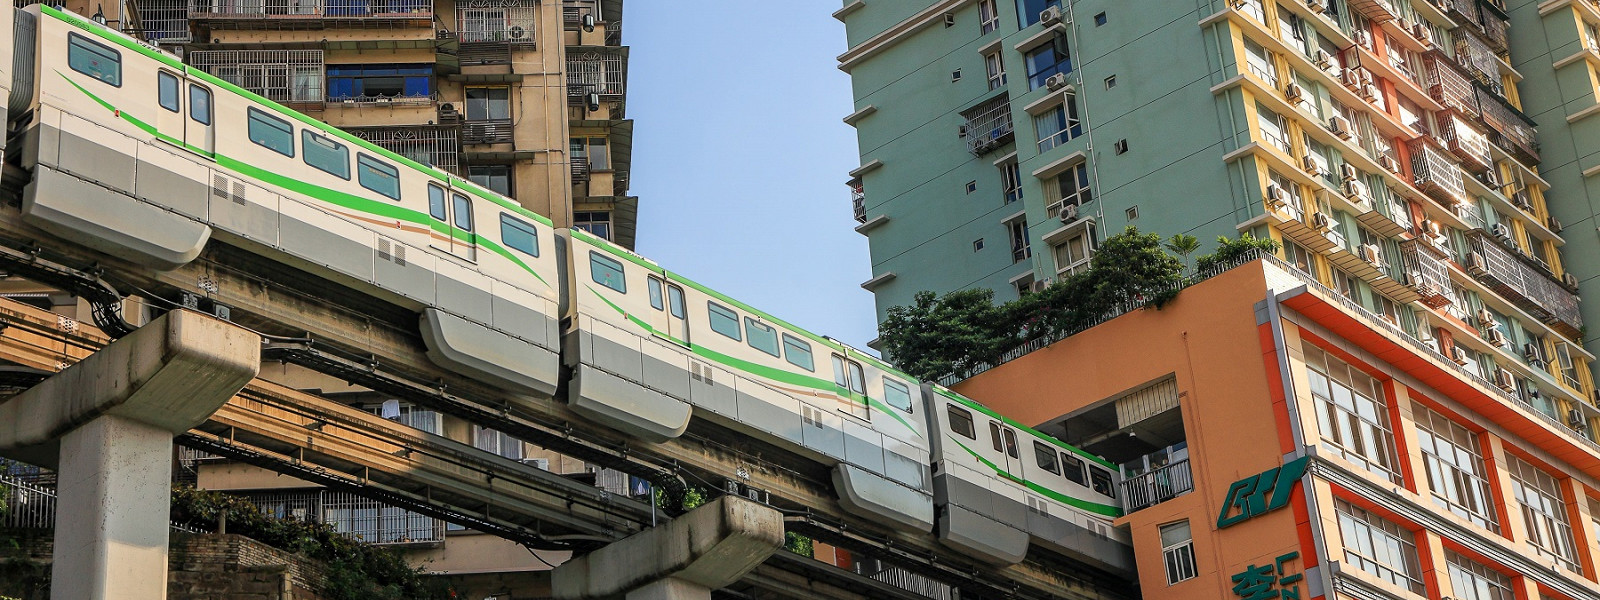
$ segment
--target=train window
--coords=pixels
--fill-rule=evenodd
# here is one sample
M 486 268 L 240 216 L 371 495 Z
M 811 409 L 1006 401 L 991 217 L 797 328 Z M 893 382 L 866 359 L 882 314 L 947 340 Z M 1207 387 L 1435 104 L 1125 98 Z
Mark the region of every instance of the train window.
M 676 285 L 668 285 L 667 288 L 670 314 L 675 318 L 680 319 L 687 319 L 686 312 L 686 304 L 683 289 Z
M 976 439 L 976 435 L 973 418 L 970 412 L 952 405 L 947 405 L 947 414 L 952 432 L 974 440 Z
M 857 362 L 845 359 L 839 355 L 832 355 L 832 361 L 836 385 L 841 388 L 860 395 L 865 396 L 864 376 L 861 366 Z
M 365 154 L 358 154 L 357 161 L 357 170 L 358 180 L 361 186 L 395 200 L 401 200 L 399 173 L 398 168 Z M 457 209 L 457 222 L 461 220 L 460 204 L 458 200 Z M 464 229 L 471 231 L 470 222 L 470 204 L 467 216 L 469 223 Z
M 708 301 L 708 317 L 712 330 L 736 341 L 742 339 L 738 316 L 734 311 L 717 303 Z
M 428 184 L 429 204 L 429 213 L 432 218 L 442 222 L 446 222 L 448 218 L 447 211 L 446 194 L 443 188 L 435 184 Z
M 991 437 L 993 449 L 997 452 L 1004 453 L 1005 449 L 1001 433 L 1001 428 L 997 422 L 989 421 L 989 430 Z
M 190 118 L 204 125 L 210 125 L 212 121 L 212 94 L 208 88 L 192 84 L 189 87 Z
M 116 87 L 121 87 L 122 73 L 120 55 L 116 50 L 75 33 L 69 33 L 69 66 L 74 70 Z
M 590 250 L 591 266 L 591 274 L 593 281 L 619 292 L 626 293 L 623 265 L 618 261 L 609 257 L 603 256 Z
M 301 137 L 302 143 L 302 156 L 305 163 L 325 172 L 347 180 L 349 179 L 349 151 L 345 146 L 331 139 L 314 133 L 309 129 L 303 129 Z
M 891 378 L 883 377 L 885 403 L 893 407 L 909 413 L 913 412 L 912 407 L 912 399 L 910 391 L 906 384 Z
M 172 112 L 180 112 L 179 90 L 180 86 L 179 79 L 175 75 L 161 70 L 158 74 L 158 85 L 159 103 L 161 107 Z
M 463 231 L 470 232 L 474 231 L 472 204 L 470 200 L 466 195 L 460 194 L 452 194 L 455 226 Z
M 1102 468 L 1091 466 L 1089 470 L 1091 483 L 1090 487 L 1096 492 L 1111 498 L 1116 497 L 1112 476 L 1110 472 Z
M 1033 445 L 1038 466 L 1048 472 L 1058 474 L 1060 473 L 1060 466 L 1057 462 L 1056 455 L 1054 448 L 1040 441 L 1034 441 Z
M 1068 480 L 1080 485 L 1087 487 L 1088 483 L 1085 474 L 1085 466 L 1084 461 L 1077 457 L 1063 452 L 1060 456 L 1062 461 L 1063 473 Z
M 813 372 L 815 369 L 812 351 L 810 344 L 788 333 L 782 334 L 785 358 L 791 364 Z
M 502 213 L 500 218 L 501 224 L 501 239 L 505 245 L 534 257 L 539 257 L 539 251 L 537 230 L 531 225 L 507 214 Z
M 248 117 L 247 132 L 250 141 L 288 157 L 293 157 L 295 151 L 293 135 L 293 128 L 288 121 L 267 114 L 263 111 L 254 107 L 250 107 L 247 112 Z
M 747 343 L 754 348 L 775 357 L 780 356 L 780 351 L 778 335 L 775 329 L 750 317 L 745 317 L 745 323 L 747 334 Z
M 1020 458 L 1017 439 L 1014 431 L 1009 428 L 1004 428 L 1003 433 L 1005 438 L 1006 452 L 1012 459 Z
M 651 306 L 656 310 L 661 311 L 665 310 L 665 302 L 662 282 L 657 278 L 652 276 L 647 279 L 648 293 Z

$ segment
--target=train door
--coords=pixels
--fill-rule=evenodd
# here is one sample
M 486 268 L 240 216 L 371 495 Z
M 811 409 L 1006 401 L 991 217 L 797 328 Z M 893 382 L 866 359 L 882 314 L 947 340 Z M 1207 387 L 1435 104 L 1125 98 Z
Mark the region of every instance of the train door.
M 428 209 L 431 219 L 435 222 L 430 237 L 432 247 L 446 252 L 469 261 L 476 261 L 476 234 L 472 203 L 469 196 L 454 190 L 446 190 L 443 186 L 433 183 L 428 183 Z
M 197 80 L 191 79 L 185 83 L 186 91 L 184 95 L 187 105 L 187 118 L 185 122 L 183 138 L 186 145 L 209 156 L 215 156 L 215 96 L 210 87 L 197 83 Z
M 158 103 L 161 109 L 156 111 L 155 125 L 159 133 L 177 139 L 184 139 L 186 116 L 183 109 L 183 81 L 179 74 L 162 69 L 158 73 Z
M 652 309 L 650 324 L 655 330 L 674 340 L 686 345 L 689 341 L 686 306 L 686 299 L 682 288 L 678 284 L 667 282 L 663 277 L 653 274 L 648 277 L 647 286 L 649 299 Z
M 996 465 L 1004 468 L 1006 472 L 1021 477 L 1022 469 L 1017 435 L 1014 429 L 1002 422 L 991 420 L 989 424 L 989 429 L 992 446 L 998 458 Z

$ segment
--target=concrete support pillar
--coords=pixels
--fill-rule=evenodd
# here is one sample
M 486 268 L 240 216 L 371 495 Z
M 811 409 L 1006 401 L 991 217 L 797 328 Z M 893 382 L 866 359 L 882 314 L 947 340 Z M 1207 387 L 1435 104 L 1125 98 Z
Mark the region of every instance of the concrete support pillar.
M 627 600 L 709 600 L 711 592 L 737 581 L 783 545 L 784 532 L 781 514 L 775 509 L 738 497 L 726 496 L 697 508 L 666 524 L 635 535 L 565 563 L 552 572 L 553 597 L 563 600 L 587 600 L 622 596 Z
M 173 436 L 202 423 L 255 377 L 259 369 L 260 337 L 247 330 L 196 312 L 175 310 L 0 405 L 0 455 L 21 457 L 58 470 L 58 507 L 52 573 L 53 600 L 165 600 Z

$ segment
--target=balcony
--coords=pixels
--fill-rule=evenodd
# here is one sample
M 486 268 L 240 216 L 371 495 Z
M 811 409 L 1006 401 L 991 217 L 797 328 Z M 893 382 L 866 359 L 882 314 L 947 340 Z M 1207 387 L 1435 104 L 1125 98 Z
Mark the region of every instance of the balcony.
M 1476 92 L 1482 120 L 1489 129 L 1488 137 L 1491 142 L 1524 163 L 1537 164 L 1540 160 L 1538 143 L 1536 137 L 1535 123 L 1496 94 L 1479 87 Z
M 1497 85 L 1500 81 L 1499 61 L 1494 51 L 1471 27 L 1460 27 L 1455 30 L 1455 58 L 1458 65 L 1470 75 L 1484 85 Z
M 342 23 L 361 27 L 388 22 L 414 22 L 421 26 L 432 27 L 433 0 L 194 0 L 190 5 L 190 20 L 250 22 L 271 22 L 273 27 L 293 27 L 297 25 L 312 27 Z
M 965 137 L 969 152 L 975 155 L 982 155 L 1003 145 L 1014 138 L 1014 129 L 1008 95 L 1002 94 L 984 102 L 962 113 L 965 120 L 961 133 Z
M 625 49 L 579 52 L 568 55 L 566 63 L 567 71 L 567 86 L 569 99 L 575 98 L 580 99 L 588 93 L 597 93 L 603 98 L 617 99 L 625 94 L 626 80 L 627 55 Z
M 1139 475 L 1128 477 L 1121 483 L 1126 512 L 1131 513 L 1177 497 L 1193 491 L 1193 480 L 1189 460 L 1185 459 Z
M 1514 303 L 1565 336 L 1576 339 L 1581 333 L 1582 319 L 1578 307 L 1578 298 L 1550 277 L 1519 258 L 1519 254 L 1506 249 L 1490 235 L 1479 230 L 1468 234 L 1470 251 L 1466 263 L 1468 273 L 1483 282 L 1497 293 Z
M 578 30 L 583 26 L 584 15 L 593 15 L 598 22 L 599 14 L 598 0 L 563 0 L 562 4 L 563 24 L 565 30 Z
M 1477 96 L 1471 79 L 1465 75 L 1447 58 L 1437 53 L 1429 53 L 1425 60 L 1428 90 L 1433 99 L 1446 107 L 1464 114 L 1477 115 L 1479 110 Z
M 192 42 L 192 37 L 188 23 L 189 0 L 136 0 L 135 4 L 138 15 L 139 34 L 146 40 L 159 45 L 184 44 Z
M 1409 147 L 1415 186 L 1447 207 L 1453 206 L 1466 198 L 1462 172 L 1453 159 L 1428 137 L 1424 136 L 1410 142 Z
M 1349 0 L 1347 4 L 1352 8 L 1366 16 L 1370 20 L 1380 24 L 1399 18 L 1399 14 L 1388 0 Z
M 591 165 L 589 159 L 584 156 L 573 156 L 570 161 L 572 182 L 577 183 L 589 180 L 591 169 Z
M 515 0 L 474 0 L 457 4 L 457 39 L 463 44 L 485 43 L 500 44 L 532 45 L 535 41 L 534 34 L 538 20 L 538 9 L 534 3 Z
M 349 133 L 383 148 L 422 164 L 458 174 L 462 173 L 459 157 L 460 138 L 458 128 L 439 126 L 391 126 L 393 127 L 349 128 Z
M 508 143 L 512 142 L 513 124 L 512 119 L 488 119 L 484 120 L 470 120 L 463 123 L 461 133 L 462 144 L 489 144 Z
M 197 50 L 189 53 L 188 58 L 190 64 L 217 77 L 271 100 L 288 105 L 321 104 L 325 99 L 324 83 L 325 79 L 324 54 L 323 50 Z
M 1497 52 L 1504 52 L 1508 50 L 1508 38 L 1509 23 L 1505 18 L 1493 10 L 1486 8 L 1480 11 L 1480 22 L 1483 39 L 1487 44 Z
M 1400 242 L 1401 266 L 1404 270 L 1406 284 L 1419 294 L 1419 301 L 1432 308 L 1441 308 L 1451 303 L 1451 284 L 1448 268 L 1431 243 L 1416 238 Z
M 858 178 L 849 181 L 851 193 L 852 213 L 853 217 L 858 223 L 865 224 L 867 221 L 865 205 L 865 200 L 864 187 L 862 181 Z
M 1475 172 L 1486 172 L 1493 168 L 1494 162 L 1490 152 L 1488 138 L 1483 132 L 1460 116 L 1452 114 L 1447 116 L 1441 114 L 1438 119 L 1439 126 L 1438 137 L 1451 152 L 1462 161 L 1463 166 Z

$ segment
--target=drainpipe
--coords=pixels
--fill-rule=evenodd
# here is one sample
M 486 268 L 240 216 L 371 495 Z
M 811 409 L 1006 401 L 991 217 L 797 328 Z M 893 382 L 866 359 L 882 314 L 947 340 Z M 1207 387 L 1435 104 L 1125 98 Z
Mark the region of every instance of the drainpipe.
M 1085 134 L 1088 139 L 1086 144 L 1091 168 L 1092 188 L 1102 201 L 1097 203 L 1095 216 L 1098 224 L 1105 224 L 1103 193 L 1098 175 L 1098 158 L 1095 154 L 1094 136 L 1087 91 L 1080 64 L 1076 71 L 1079 94 L 1075 94 L 1077 100 L 1081 100 L 1081 122 L 1085 124 Z M 1075 13 L 1076 0 L 1066 0 L 1062 4 L 1066 5 L 1067 16 L 1071 23 L 1069 28 L 1073 48 L 1079 49 L 1080 58 L 1082 46 L 1079 31 L 1079 23 Z

